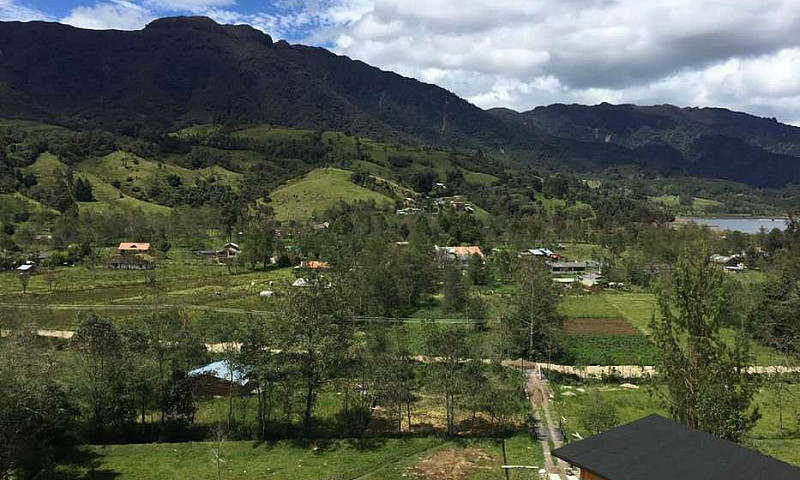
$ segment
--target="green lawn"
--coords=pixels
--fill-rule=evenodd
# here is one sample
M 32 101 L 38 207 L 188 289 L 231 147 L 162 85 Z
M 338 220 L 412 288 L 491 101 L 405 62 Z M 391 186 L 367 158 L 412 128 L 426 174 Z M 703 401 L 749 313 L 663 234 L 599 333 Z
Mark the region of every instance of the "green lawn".
M 596 382 L 584 384 L 573 384 L 567 387 L 554 382 L 553 387 L 555 398 L 550 407 L 556 416 L 566 418 L 568 433 L 578 432 L 585 437 L 590 435 L 581 423 L 581 410 L 591 402 L 599 401 L 611 403 L 615 406 L 620 422 L 624 424 L 652 413 L 668 416 L 668 413 L 655 391 L 643 384 L 638 390 L 623 389 L 611 384 L 604 385 Z M 763 388 L 754 400 L 763 416 L 751 432 L 745 444 L 788 462 L 800 465 L 800 429 L 794 419 L 800 408 L 800 384 L 790 384 L 788 388 L 790 393 L 784 395 L 783 406 L 785 437 L 780 437 L 778 429 L 778 403 L 775 392 Z M 576 388 L 581 388 L 585 392 L 580 392 Z
M 437 436 L 393 439 L 375 438 L 308 441 L 286 441 L 258 444 L 247 441 L 228 441 L 219 445 L 221 479 L 267 478 L 302 480 L 335 479 L 393 480 L 407 476 L 413 478 L 412 468 L 420 468 L 428 456 L 440 454 L 445 458 L 477 450 L 483 453 L 483 457 L 466 475 L 467 480 L 500 480 L 505 478 L 501 468 L 502 452 L 500 444 L 494 440 L 469 440 L 447 441 Z M 83 447 L 73 462 L 63 462 L 57 468 L 57 474 L 90 480 L 113 478 L 122 480 L 183 479 L 212 480 L 217 478 L 217 464 L 214 460 L 218 444 L 213 442 L 193 442 L 176 444 L 148 444 L 93 446 Z M 541 448 L 526 435 L 518 435 L 506 440 L 506 449 L 509 463 L 536 465 L 542 465 Z M 534 479 L 528 472 L 514 471 L 510 480 Z

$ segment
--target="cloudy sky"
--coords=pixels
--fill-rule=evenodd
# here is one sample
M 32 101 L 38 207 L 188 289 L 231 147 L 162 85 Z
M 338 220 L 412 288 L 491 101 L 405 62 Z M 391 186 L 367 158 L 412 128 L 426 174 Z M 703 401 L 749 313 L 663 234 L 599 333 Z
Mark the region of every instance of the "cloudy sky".
M 248 23 L 278 39 L 321 46 L 380 67 L 444 87 L 482 107 L 502 106 L 522 110 L 556 102 L 594 104 L 599 102 L 652 104 L 671 103 L 683 106 L 723 106 L 800 125 L 800 0 L 312 0 L 0 0 L 0 20 L 52 20 L 92 29 L 140 29 L 153 18 L 171 15 L 202 14 L 226 23 Z

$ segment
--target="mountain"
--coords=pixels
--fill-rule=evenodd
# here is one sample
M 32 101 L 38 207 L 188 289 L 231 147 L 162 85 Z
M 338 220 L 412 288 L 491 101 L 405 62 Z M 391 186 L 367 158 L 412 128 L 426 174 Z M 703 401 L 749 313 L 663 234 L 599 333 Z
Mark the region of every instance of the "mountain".
M 800 129 L 765 119 L 721 109 L 683 109 L 667 105 L 647 107 L 631 105 L 552 105 L 521 113 L 506 109 L 483 110 L 443 88 L 401 76 L 319 48 L 273 41 L 271 37 L 246 25 L 221 25 L 206 17 L 175 17 L 155 20 L 139 31 L 97 31 L 44 22 L 0 22 L 0 118 L 25 119 L 83 129 L 97 129 L 133 135 L 143 131 L 171 131 L 197 124 L 268 124 L 356 133 L 384 141 L 504 152 L 520 161 L 576 172 L 600 171 L 622 167 L 652 174 L 696 175 L 774 187 L 800 182 Z
M 358 132 L 375 137 L 406 139 L 449 145 L 501 145 L 511 141 L 507 126 L 479 108 L 441 88 L 378 69 L 322 49 L 279 42 L 249 26 L 220 25 L 205 17 L 178 17 L 155 20 L 140 31 L 92 31 L 48 22 L 0 22 L 0 116 L 62 123 L 120 131 L 143 125 L 172 128 L 194 124 L 231 122 L 258 123 Z
M 600 145 L 623 147 L 635 158 L 635 163 L 648 170 L 666 174 L 688 174 L 728 179 L 760 186 L 782 186 L 787 183 L 797 183 L 800 175 L 800 128 L 779 123 L 774 118 L 768 119 L 720 108 L 681 108 L 670 105 L 645 106 L 602 104 L 593 106 L 556 104 L 519 113 L 506 109 L 494 109 L 490 111 L 495 117 L 539 133 L 545 132 L 561 139 Z

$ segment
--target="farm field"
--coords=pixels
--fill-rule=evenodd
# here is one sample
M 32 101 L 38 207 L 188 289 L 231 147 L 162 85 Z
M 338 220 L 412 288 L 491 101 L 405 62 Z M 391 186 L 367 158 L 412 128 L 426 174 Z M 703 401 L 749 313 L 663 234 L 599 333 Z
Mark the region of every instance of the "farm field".
M 608 301 L 609 294 L 570 295 L 565 297 L 559 307 L 559 311 L 564 318 L 563 335 L 560 341 L 560 353 L 552 360 L 556 363 L 576 365 L 652 365 L 655 361 L 655 349 L 645 334 Z
M 262 271 L 232 272 L 224 266 L 197 260 L 187 249 L 173 249 L 157 269 L 145 272 L 88 268 L 81 266 L 54 268 L 52 289 L 47 275 L 38 274 L 31 277 L 26 295 L 22 295 L 22 287 L 13 271 L 0 273 L 0 312 L 13 313 L 22 311 L 7 304 L 72 305 L 76 307 L 55 307 L 46 309 L 26 310 L 24 314 L 35 318 L 40 328 L 68 329 L 76 327 L 77 313 L 84 306 L 87 311 L 94 305 L 107 306 L 104 312 L 114 319 L 139 315 L 139 308 L 152 306 L 154 292 L 148 281 L 155 277 L 159 286 L 159 303 L 193 311 L 208 308 L 263 311 L 275 309 L 275 301 L 258 298 L 258 292 L 268 288 L 279 292 L 287 290 L 297 276 L 292 268 Z M 564 320 L 564 335 L 560 342 L 561 351 L 551 361 L 564 364 L 587 365 L 653 364 L 655 351 L 647 338 L 651 317 L 657 309 L 654 294 L 606 292 L 602 293 L 566 295 L 557 307 Z M 433 301 L 414 310 L 408 315 L 417 318 L 464 318 L 459 312 L 445 312 L 441 305 L 441 296 L 435 296 Z M 759 365 L 784 364 L 788 359 L 772 349 L 753 343 L 754 362 Z M 491 335 L 491 328 L 502 312 L 503 299 L 499 295 L 484 296 L 488 309 L 490 330 L 482 336 Z M 722 336 L 731 343 L 734 338 L 734 330 L 725 329 Z M 423 353 L 419 344 L 416 353 Z

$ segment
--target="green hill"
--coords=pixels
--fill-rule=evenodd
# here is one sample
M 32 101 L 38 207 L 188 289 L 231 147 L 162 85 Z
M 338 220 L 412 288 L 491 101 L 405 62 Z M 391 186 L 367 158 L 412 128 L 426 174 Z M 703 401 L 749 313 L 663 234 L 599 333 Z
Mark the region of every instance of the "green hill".
M 306 219 L 342 202 L 373 201 L 379 206 L 389 207 L 395 203 L 390 197 L 373 191 L 355 184 L 351 181 L 352 172 L 335 168 L 321 168 L 312 171 L 300 178 L 292 181 L 274 191 L 271 195 L 272 203 L 277 219 L 282 221 Z
M 123 191 L 131 191 L 136 192 L 145 190 L 156 181 L 164 179 L 170 175 L 176 175 L 185 184 L 192 184 L 201 179 L 213 179 L 220 184 L 234 186 L 240 181 L 241 175 L 216 165 L 205 169 L 191 170 L 167 163 L 163 163 L 145 159 L 127 152 L 117 151 L 111 154 L 101 157 L 88 159 L 78 165 L 78 171 L 94 175 L 109 183 L 119 182 Z
M 97 164 L 85 164 L 81 163 L 74 175 L 88 180 L 92 185 L 96 202 L 78 202 L 81 210 L 102 211 L 111 207 L 119 207 L 125 209 L 139 209 L 147 213 L 166 214 L 170 212 L 170 208 L 141 200 L 125 194 L 106 180 L 109 174 L 97 175 L 93 172 L 103 173 Z M 35 175 L 39 185 L 52 186 L 55 170 L 68 167 L 54 155 L 46 152 L 39 156 L 35 162 L 22 170 L 26 173 L 31 173 Z

